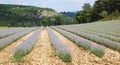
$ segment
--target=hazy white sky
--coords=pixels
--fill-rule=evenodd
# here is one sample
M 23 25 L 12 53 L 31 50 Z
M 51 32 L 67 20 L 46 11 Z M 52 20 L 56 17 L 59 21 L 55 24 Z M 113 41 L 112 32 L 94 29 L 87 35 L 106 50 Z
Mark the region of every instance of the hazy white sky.
M 28 5 L 40 7 L 50 8 L 54 9 L 59 12 L 66 11 L 77 11 L 82 10 L 82 7 L 84 3 L 90 3 L 92 6 L 93 4 L 95 1 L 96 0 L 0 0 L 0 4 L 15 4 L 24 5 Z

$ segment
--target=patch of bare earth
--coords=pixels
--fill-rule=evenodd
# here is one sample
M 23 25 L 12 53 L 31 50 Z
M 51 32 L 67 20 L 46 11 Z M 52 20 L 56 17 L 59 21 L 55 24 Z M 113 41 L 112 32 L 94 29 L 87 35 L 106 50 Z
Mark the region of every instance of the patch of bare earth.
M 71 51 L 72 58 L 72 62 L 70 63 L 73 65 L 120 65 L 120 53 L 118 52 L 105 47 L 105 55 L 101 58 L 98 57 L 92 54 L 88 51 L 84 50 L 83 48 L 79 47 L 74 43 L 59 33 L 54 30 L 53 30 L 56 35 L 68 46 Z
M 104 64 L 109 65 L 120 65 L 120 53 L 116 51 L 112 50 L 108 48 L 106 48 L 105 53 L 106 53 L 102 59 L 103 59 L 104 63 Z
M 53 47 L 52 47 L 50 42 L 49 39 L 46 28 L 43 28 L 43 30 L 41 32 L 37 42 L 30 54 L 29 54 L 25 57 L 29 60 L 23 64 L 26 65 L 65 65 L 67 64 L 63 62 L 56 56 L 55 56 L 54 52 Z
M 16 46 L 29 37 L 34 33 L 34 31 L 26 35 L 14 42 L 10 45 L 6 47 L 1 51 L 0 52 L 0 65 L 17 65 L 11 62 L 11 58 L 13 55 L 14 51 L 13 51 L 15 47 Z

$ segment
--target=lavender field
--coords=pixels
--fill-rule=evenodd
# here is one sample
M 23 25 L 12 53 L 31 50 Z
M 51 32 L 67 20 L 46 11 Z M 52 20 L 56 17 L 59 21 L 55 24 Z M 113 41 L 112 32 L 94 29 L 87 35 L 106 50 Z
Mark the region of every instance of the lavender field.
M 87 64 L 102 65 L 107 65 L 105 64 L 112 65 L 119 65 L 120 63 L 120 22 L 119 20 L 115 20 L 113 21 L 99 22 L 84 24 L 65 25 L 59 26 L 44 27 L 40 27 L 14 28 L 0 28 L 0 64 L 8 65 L 12 65 L 12 64 L 16 65 L 20 64 L 21 65 L 68 65 L 79 65 L 83 64 L 83 65 Z

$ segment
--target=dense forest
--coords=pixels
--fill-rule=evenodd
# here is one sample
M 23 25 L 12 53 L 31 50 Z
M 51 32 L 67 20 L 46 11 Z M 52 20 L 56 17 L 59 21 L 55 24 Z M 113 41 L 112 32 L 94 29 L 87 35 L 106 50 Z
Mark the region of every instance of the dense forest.
M 55 10 L 48 8 L 43 8 L 31 6 L 18 5 L 4 4 L 0 4 L 0 26 L 37 26 L 46 25 L 44 26 L 50 25 L 54 25 L 69 24 L 73 24 L 77 22 L 75 19 L 62 14 L 55 11 Z
M 93 6 L 92 7 L 89 3 L 85 3 L 83 7 L 82 6 L 83 10 L 78 12 L 77 11 L 76 18 L 79 22 L 80 23 L 85 23 L 92 22 L 100 20 L 109 20 L 116 19 L 120 19 L 120 0 L 96 0 Z

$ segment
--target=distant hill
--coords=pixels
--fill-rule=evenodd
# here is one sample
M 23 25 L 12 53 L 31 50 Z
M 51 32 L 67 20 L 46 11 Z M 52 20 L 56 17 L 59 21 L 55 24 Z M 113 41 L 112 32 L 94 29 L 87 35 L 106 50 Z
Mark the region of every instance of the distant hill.
M 1 25 L 8 26 L 31 26 L 40 24 L 40 22 L 39 22 L 42 16 L 49 16 L 58 15 L 58 14 L 55 10 L 47 8 L 43 8 L 31 6 L 18 5 L 4 4 L 0 4 L 0 25 L 3 26 Z
M 75 18 L 76 14 L 75 12 L 60 12 L 63 14 L 70 17 Z
M 39 15 L 43 12 L 46 11 L 47 12 L 51 12 L 56 14 L 58 12 L 55 12 L 55 10 L 48 8 L 43 8 L 31 6 L 19 5 L 3 4 L 0 4 L 0 12 L 9 12 L 20 15 L 24 16 L 27 15 L 35 14 Z
M 0 26 L 38 26 L 42 25 L 42 21 L 44 21 L 41 19 L 46 19 L 47 22 L 49 22 L 49 20 L 52 20 L 49 18 L 54 18 L 58 16 L 63 17 L 61 15 L 61 14 L 52 9 L 48 8 L 43 8 L 32 6 L 19 5 L 5 4 L 0 4 Z M 65 16 L 63 16 L 64 19 L 67 19 L 65 21 L 69 22 L 67 21 L 71 19 L 73 19 Z M 46 23 L 46 22 L 44 23 L 45 25 Z M 47 23 L 48 24 L 50 23 Z

